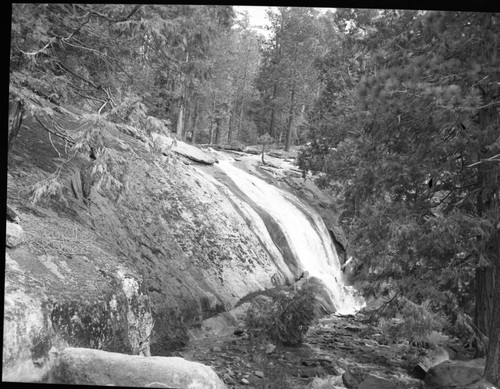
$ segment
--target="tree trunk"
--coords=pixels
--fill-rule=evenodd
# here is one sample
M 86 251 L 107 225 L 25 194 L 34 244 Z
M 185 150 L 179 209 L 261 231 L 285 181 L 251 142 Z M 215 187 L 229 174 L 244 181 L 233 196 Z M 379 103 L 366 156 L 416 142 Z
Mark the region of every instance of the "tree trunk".
M 244 98 L 246 83 L 247 73 L 248 61 L 249 57 L 250 47 L 249 42 L 247 45 L 247 51 L 245 61 L 245 63 L 243 81 L 243 85 L 241 95 L 241 101 L 240 106 L 239 119 L 237 128 L 236 133 L 236 139 L 240 140 L 241 126 L 243 118 L 244 106 Z
M 191 118 L 192 114 L 191 115 L 192 109 L 191 107 L 187 107 L 185 110 L 185 114 L 183 128 L 182 140 L 185 141 L 186 141 L 190 127 Z
M 179 111 L 179 114 L 177 122 L 176 131 L 176 135 L 181 139 L 183 139 L 184 134 L 184 119 L 185 101 L 187 97 L 186 84 L 186 77 L 184 73 L 182 73 L 181 76 L 181 91 L 182 95 L 181 100 Z M 188 63 L 189 59 L 189 52 L 186 52 L 186 56 L 185 63 Z
M 495 302 L 491 316 L 489 332 L 490 332 L 489 338 L 488 349 L 486 357 L 485 378 L 490 382 L 500 388 L 500 262 L 500 234 L 497 228 L 496 239 L 496 265 L 496 270 L 494 294 L 492 298 Z
M 493 284 L 494 282 L 492 269 L 488 268 L 484 269 L 477 268 L 475 277 L 476 287 L 475 323 L 476 326 L 482 335 L 488 337 L 492 311 L 493 309 Z M 484 356 L 484 351 L 477 350 L 476 357 L 478 358 Z
M 220 141 L 220 122 L 221 121 L 220 119 L 216 119 L 215 122 L 216 127 L 215 128 L 215 144 L 218 145 L 219 145 Z
M 195 104 L 193 119 L 192 130 L 191 143 L 195 145 L 195 141 L 197 129 L 198 110 L 199 105 L 198 104 L 198 99 Z
M 231 143 L 233 139 L 233 132 L 234 116 L 235 106 L 233 103 L 231 108 L 230 113 L 228 129 L 228 133 L 227 140 L 228 144 L 232 144 Z
M 181 140 L 182 138 L 183 129 L 184 117 L 184 103 L 185 102 L 181 101 L 179 109 L 178 120 L 177 118 L 176 134 Z
M 484 331 L 489 340 L 486 355 L 485 379 L 500 387 L 500 262 L 500 234 L 498 222 L 493 215 L 498 215 L 499 202 L 498 197 L 500 191 L 498 182 L 499 172 L 495 162 L 481 162 L 478 167 L 477 185 L 480 190 L 477 196 L 478 217 L 491 215 L 495 228 L 495 232 L 485 246 L 484 254 L 489 260 L 491 267 L 484 269 L 478 269 L 476 275 L 476 299 L 475 320 L 479 330 Z M 490 107 L 479 112 L 480 125 L 484 135 L 484 144 L 491 145 L 497 138 L 498 133 L 488 127 L 494 122 L 497 116 L 495 107 Z M 478 162 L 493 156 L 494 150 L 478 151 Z
M 288 123 L 286 135 L 285 147 L 284 151 L 288 151 L 290 150 L 291 142 L 292 129 L 293 115 L 294 106 L 295 88 L 295 84 L 293 84 L 291 94 L 290 110 L 289 113 Z
M 276 136 L 275 131 L 275 107 L 274 105 L 277 93 L 277 82 L 275 82 L 273 88 L 272 106 L 271 121 L 270 126 L 269 133 L 271 137 L 275 137 Z
M 213 143 L 213 128 L 215 112 L 215 94 L 214 92 L 212 99 L 212 113 L 210 119 L 210 123 L 209 140 L 209 144 L 212 145 Z

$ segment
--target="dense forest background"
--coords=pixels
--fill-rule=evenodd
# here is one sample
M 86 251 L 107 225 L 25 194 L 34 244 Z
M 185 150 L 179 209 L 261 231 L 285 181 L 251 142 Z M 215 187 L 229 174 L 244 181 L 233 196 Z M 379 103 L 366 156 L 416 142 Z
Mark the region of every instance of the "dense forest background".
M 387 314 L 397 311 L 423 318 L 425 326 L 467 336 L 475 342 L 479 355 L 487 353 L 486 377 L 498 386 L 500 379 L 500 118 L 500 14 L 444 11 L 338 9 L 319 13 L 315 8 L 279 7 L 268 11 L 269 32 L 265 38 L 250 28 L 248 16 L 237 18 L 232 6 L 80 4 L 13 4 L 12 9 L 10 79 L 59 104 L 74 105 L 115 122 L 144 127 L 161 128 L 190 143 L 227 145 L 233 147 L 270 142 L 287 150 L 300 144 L 299 167 L 313 174 L 319 184 L 337 198 L 342 224 L 350 239 L 349 253 L 355 260 L 357 278 L 368 294 L 388 296 Z

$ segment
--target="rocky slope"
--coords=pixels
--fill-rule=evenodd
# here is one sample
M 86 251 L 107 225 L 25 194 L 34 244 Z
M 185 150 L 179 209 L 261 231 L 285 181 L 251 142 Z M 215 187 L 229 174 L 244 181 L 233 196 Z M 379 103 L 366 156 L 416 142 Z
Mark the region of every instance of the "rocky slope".
M 19 87 L 16 92 L 32 107 L 8 156 L 7 204 L 18 215 L 9 225 L 9 230 L 23 229 L 21 236 L 6 248 L 6 261 L 3 377 L 8 380 L 43 381 L 59 351 L 67 346 L 95 348 L 129 354 L 168 355 L 186 344 L 189 330 L 200 326 L 203 320 L 233 307 L 244 297 L 252 293 L 291 283 L 301 276 L 303 269 L 282 250 L 274 248 L 266 239 L 275 239 L 280 232 L 270 219 L 265 222 L 266 238 L 259 234 L 233 192 L 213 179 L 224 175 L 213 163 L 217 157 L 203 152 L 171 139 L 153 136 L 144 129 L 110 123 L 100 117 L 54 105 Z M 87 141 L 91 146 L 96 139 L 101 148 L 76 151 L 69 146 Z M 54 195 L 40 197 L 42 189 Z M 63 129 L 58 134 L 54 134 L 53 128 Z

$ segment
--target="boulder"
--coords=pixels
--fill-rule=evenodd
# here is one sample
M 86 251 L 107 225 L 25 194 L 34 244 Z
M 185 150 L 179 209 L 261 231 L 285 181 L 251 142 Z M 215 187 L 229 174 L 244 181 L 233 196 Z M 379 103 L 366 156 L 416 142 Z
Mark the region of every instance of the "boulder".
M 361 383 L 358 387 L 358 389 L 397 389 L 401 387 L 397 382 L 392 381 L 385 378 L 379 377 L 369 374 Z
M 357 388 L 360 382 L 360 379 L 349 370 L 346 370 L 342 375 L 342 380 L 344 384 L 347 388 L 352 389 Z
M 6 209 L 6 216 L 8 221 L 19 224 L 20 223 L 20 219 L 19 214 L 14 208 L 7 204 Z
M 450 359 L 449 353 L 445 348 L 441 347 L 437 347 L 437 348 L 430 351 L 428 355 L 423 358 L 414 368 L 415 373 L 419 378 L 423 379 L 430 368 Z
M 24 236 L 24 232 L 21 226 L 17 224 L 7 221 L 6 232 L 6 246 L 10 248 L 13 248 L 17 246 L 22 243 Z
M 63 351 L 49 374 L 48 382 L 55 384 L 65 384 L 109 386 L 154 387 L 205 389 L 225 389 L 225 385 L 212 368 L 196 362 L 191 362 L 179 357 L 149 357 L 108 352 L 100 350 L 68 347 Z
M 324 378 L 316 377 L 306 386 L 306 389 L 331 389 L 344 388 L 344 387 L 341 376 L 331 376 L 331 375 Z
M 183 142 L 177 140 L 172 147 L 172 151 L 176 152 L 176 153 L 186 157 L 189 159 L 202 164 L 213 165 L 216 161 L 212 156 L 207 153 L 196 147 Z
M 428 387 L 437 389 L 458 388 L 470 385 L 482 380 L 485 366 L 485 359 L 480 358 L 467 361 L 445 361 L 437 365 L 430 368 L 425 377 L 425 382 Z

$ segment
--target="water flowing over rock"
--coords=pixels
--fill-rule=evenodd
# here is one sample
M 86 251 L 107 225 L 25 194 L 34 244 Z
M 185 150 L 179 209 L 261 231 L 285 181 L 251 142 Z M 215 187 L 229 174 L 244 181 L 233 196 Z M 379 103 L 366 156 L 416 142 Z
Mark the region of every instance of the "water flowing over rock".
M 296 197 L 265 182 L 257 177 L 253 176 L 234 166 L 228 161 L 220 161 L 219 166 L 236 185 L 239 190 L 250 200 L 248 204 L 257 204 L 257 207 L 271 217 L 281 231 L 284 238 L 275 245 L 283 252 L 288 248 L 299 273 L 306 271 L 313 277 L 321 281 L 328 292 L 328 296 L 335 310 L 342 313 L 352 313 L 359 307 L 359 303 L 354 298 L 351 291 L 345 286 L 340 268 L 338 256 L 328 230 L 319 215 Z M 266 226 L 268 230 L 272 229 L 268 222 Z
M 59 357 L 55 365 L 49 374 L 48 382 L 61 384 L 139 387 L 182 388 L 199 389 L 226 389 L 225 385 L 217 375 L 212 368 L 196 362 L 191 362 L 179 357 L 151 357 L 133 356 L 90 349 L 76 348 L 66 348 Z

